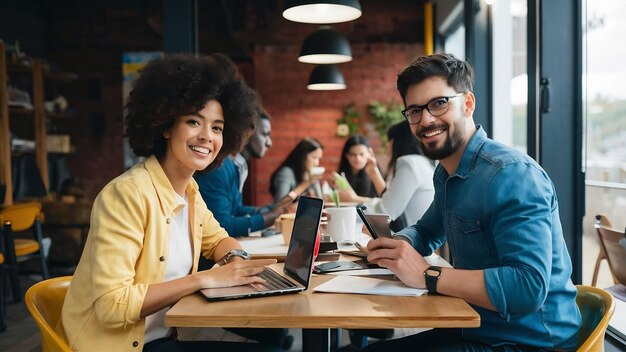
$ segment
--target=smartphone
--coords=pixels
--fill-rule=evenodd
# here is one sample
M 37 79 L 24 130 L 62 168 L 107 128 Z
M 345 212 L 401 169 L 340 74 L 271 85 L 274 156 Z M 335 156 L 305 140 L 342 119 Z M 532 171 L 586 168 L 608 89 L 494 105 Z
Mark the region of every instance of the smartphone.
M 392 236 L 389 230 L 381 232 L 376 230 L 376 227 L 380 228 L 384 227 L 388 229 L 388 225 L 387 222 L 388 216 L 382 214 L 370 215 L 366 215 L 364 212 L 365 206 L 361 205 L 356 207 L 357 213 L 364 224 L 370 233 L 373 238 L 376 239 L 380 237 L 387 237 L 391 238 Z M 373 217 L 375 217 L 376 221 L 380 222 L 384 222 L 384 224 L 377 223 L 378 226 L 373 226 L 372 221 Z
M 365 268 L 364 266 L 354 262 L 350 261 L 335 261 L 333 262 L 328 262 L 317 264 L 313 269 L 313 273 L 318 274 L 322 274 L 332 272 L 363 269 Z

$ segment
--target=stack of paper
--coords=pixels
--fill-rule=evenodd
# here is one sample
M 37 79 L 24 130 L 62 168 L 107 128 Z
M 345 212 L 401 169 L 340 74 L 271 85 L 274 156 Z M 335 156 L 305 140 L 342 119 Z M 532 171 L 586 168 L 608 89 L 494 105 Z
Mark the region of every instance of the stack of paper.
M 314 292 L 350 293 L 379 295 L 402 296 L 420 296 L 428 291 L 424 289 L 418 289 L 406 286 L 402 282 L 398 281 L 384 280 L 372 278 L 368 278 L 353 276 L 340 276 L 332 279 L 314 288 Z

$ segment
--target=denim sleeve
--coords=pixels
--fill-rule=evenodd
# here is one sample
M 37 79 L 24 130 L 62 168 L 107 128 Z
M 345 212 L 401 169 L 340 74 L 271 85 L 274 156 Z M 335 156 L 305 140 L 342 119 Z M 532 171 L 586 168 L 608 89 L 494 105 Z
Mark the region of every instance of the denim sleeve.
M 226 230 L 231 237 L 236 237 L 247 236 L 250 232 L 259 230 L 263 228 L 263 216 L 260 214 L 254 214 L 255 207 L 247 207 L 242 205 L 241 195 L 236 187 L 234 188 L 230 186 L 228 173 L 226 168 L 219 168 L 209 173 L 195 177 L 199 187 L 201 195 L 207 206 L 221 226 Z
M 435 199 L 419 221 L 414 225 L 408 227 L 394 234 L 394 237 L 403 237 L 409 240 L 409 241 L 416 250 L 419 253 L 423 256 L 428 256 L 430 255 L 445 242 L 445 232 L 442 223 L 442 216 L 436 199 Z
M 491 228 L 500 265 L 496 267 L 485 269 L 484 274 L 487 292 L 491 301 L 503 319 L 509 320 L 511 314 L 526 314 L 537 311 L 543 304 L 548 292 L 548 284 L 551 273 L 552 252 L 551 215 L 552 210 L 558 211 L 552 185 L 546 174 L 535 165 L 530 163 L 513 163 L 504 166 L 496 172 L 487 185 L 484 202 L 485 206 L 490 209 Z

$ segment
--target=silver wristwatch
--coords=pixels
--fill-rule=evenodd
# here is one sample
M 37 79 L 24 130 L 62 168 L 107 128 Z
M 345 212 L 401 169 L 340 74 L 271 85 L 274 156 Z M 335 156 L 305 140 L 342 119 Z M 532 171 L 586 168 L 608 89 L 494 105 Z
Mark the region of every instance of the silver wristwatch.
M 245 260 L 249 260 L 250 256 L 247 252 L 242 249 L 230 249 L 219 261 L 220 264 L 223 265 L 228 263 L 232 257 L 236 256 L 240 257 Z

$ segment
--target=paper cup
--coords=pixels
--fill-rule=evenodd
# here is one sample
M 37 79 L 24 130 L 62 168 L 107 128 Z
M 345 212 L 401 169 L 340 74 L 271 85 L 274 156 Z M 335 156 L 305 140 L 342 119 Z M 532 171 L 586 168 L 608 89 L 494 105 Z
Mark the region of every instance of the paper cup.
M 287 213 L 289 214 L 284 214 L 280 215 L 279 220 L 280 218 L 280 231 L 282 232 L 285 245 L 289 245 L 293 229 L 295 218 L 295 213 Z
M 333 207 L 326 208 L 328 216 L 327 234 L 331 236 L 335 242 L 339 243 L 344 242 L 354 242 L 356 235 L 356 207 L 341 207 L 339 208 Z

